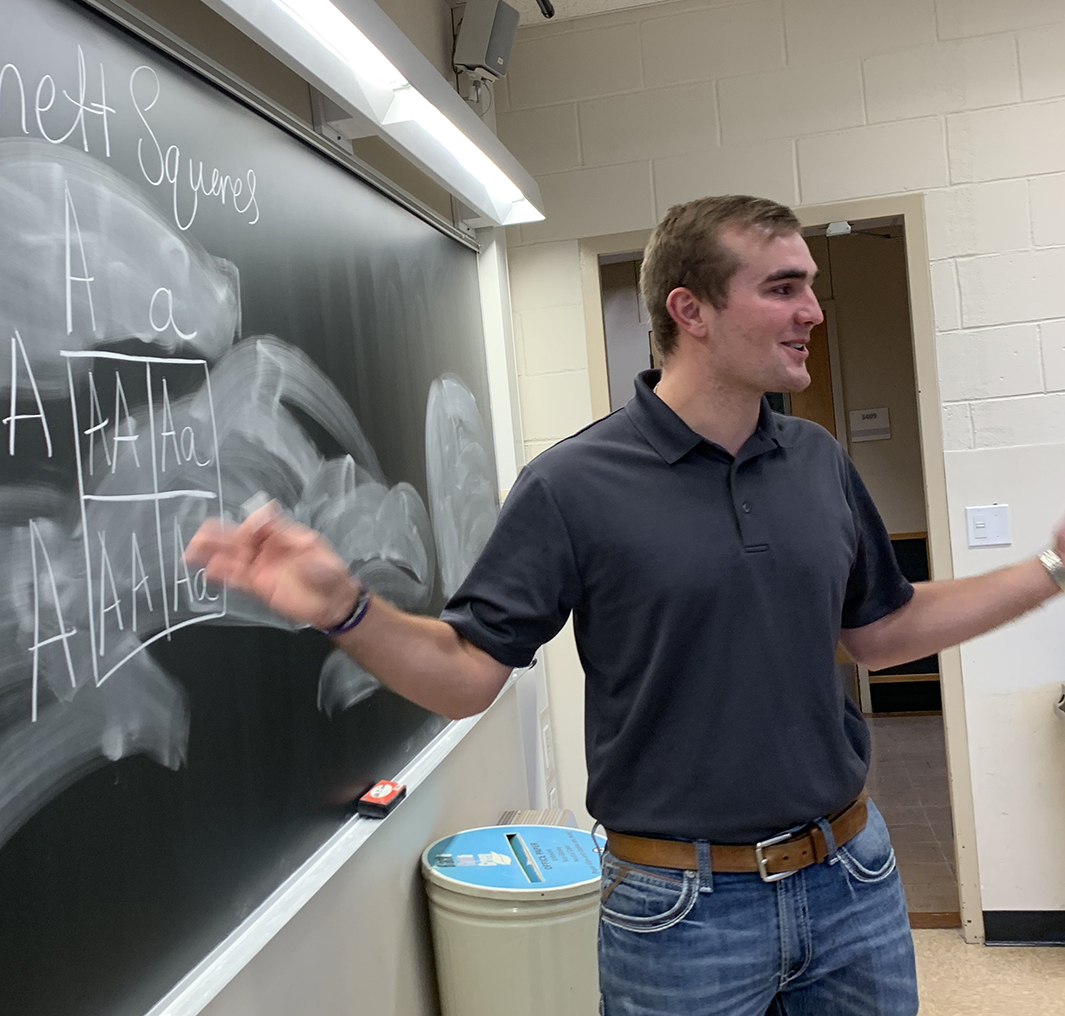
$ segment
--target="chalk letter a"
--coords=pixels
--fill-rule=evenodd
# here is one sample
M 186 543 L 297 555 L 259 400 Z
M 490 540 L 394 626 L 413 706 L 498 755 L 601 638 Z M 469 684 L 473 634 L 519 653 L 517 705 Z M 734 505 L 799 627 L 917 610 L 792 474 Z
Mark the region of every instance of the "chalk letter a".
M 115 386 L 113 453 L 111 461 L 111 470 L 114 474 L 117 470 L 120 444 L 129 443 L 136 467 L 140 467 L 139 457 L 136 445 L 138 438 L 136 423 L 130 412 L 120 374 L 116 370 L 115 375 Z M 120 434 L 120 429 L 124 422 L 126 434 Z M 120 418 L 120 409 L 122 414 Z
M 39 420 L 43 429 L 48 457 L 52 457 L 52 441 L 40 393 L 20 333 L 16 329 L 11 341 L 10 414 L 2 421 L 9 426 L 9 455 L 14 456 L 16 437 L 16 424 L 18 420 Z M 21 357 L 38 410 L 37 414 L 16 414 L 18 379 L 18 354 Z
M 91 284 L 94 280 L 94 276 L 90 275 L 82 235 L 68 184 L 64 183 L 65 203 L 65 277 L 66 299 L 66 331 L 69 336 L 73 330 L 73 304 L 72 283 L 84 284 L 92 332 L 96 332 L 96 323 L 92 295 Z M 82 275 L 73 275 L 73 263 L 72 240 L 77 243 Z
M 44 542 L 40 534 L 36 519 L 30 519 L 29 530 L 34 603 L 33 629 L 33 644 L 29 647 L 32 654 L 32 691 L 31 720 L 36 723 L 38 711 L 38 690 L 40 649 L 57 641 L 62 643 L 65 663 L 71 686 L 76 688 L 76 680 L 68 640 L 76 634 L 77 628 L 67 628 L 59 595 L 54 570 Z M 38 553 L 42 558 L 45 575 L 45 594 L 55 615 L 58 634 L 41 639 L 41 576 L 38 565 Z

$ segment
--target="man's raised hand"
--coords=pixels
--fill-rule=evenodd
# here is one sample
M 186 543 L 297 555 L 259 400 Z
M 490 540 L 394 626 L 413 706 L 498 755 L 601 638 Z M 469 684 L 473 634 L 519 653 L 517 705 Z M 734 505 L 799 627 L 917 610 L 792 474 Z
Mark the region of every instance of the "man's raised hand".
M 274 611 L 296 622 L 325 629 L 342 621 L 351 611 L 359 593 L 359 586 L 346 565 L 321 535 L 289 519 L 272 502 L 258 509 L 238 526 L 215 518 L 205 521 L 186 548 L 185 557 L 191 565 L 204 569 L 207 579 L 253 595 Z

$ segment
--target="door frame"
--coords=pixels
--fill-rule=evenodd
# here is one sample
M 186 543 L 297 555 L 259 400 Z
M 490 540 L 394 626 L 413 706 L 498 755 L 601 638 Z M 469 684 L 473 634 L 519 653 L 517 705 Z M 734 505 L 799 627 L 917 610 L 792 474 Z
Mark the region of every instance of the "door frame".
M 901 216 L 904 223 L 907 272 L 929 551 L 932 580 L 945 580 L 955 577 L 950 539 L 940 395 L 939 391 L 926 213 L 923 194 L 916 193 L 799 207 L 794 210 L 804 229 L 839 221 L 851 221 Z M 966 942 L 983 943 L 984 933 L 971 768 L 960 649 L 954 646 L 940 653 L 940 680 L 962 929 Z M 578 248 L 593 419 L 610 413 L 605 334 L 599 273 L 599 256 L 643 251 L 650 236 L 650 229 L 588 238 L 578 241 Z
M 841 363 L 836 320 L 836 305 L 833 298 L 819 301 L 824 314 L 829 356 L 834 418 L 837 442 L 849 453 L 850 448 L 847 413 L 843 390 Z

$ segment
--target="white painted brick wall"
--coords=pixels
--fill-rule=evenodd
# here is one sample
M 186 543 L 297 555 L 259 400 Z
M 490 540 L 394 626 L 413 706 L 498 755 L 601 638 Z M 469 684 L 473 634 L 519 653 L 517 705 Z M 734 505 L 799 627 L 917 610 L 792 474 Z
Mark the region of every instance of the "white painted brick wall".
M 972 448 L 974 442 L 970 406 L 966 403 L 944 404 L 942 414 L 944 451 L 966 450 Z
M 930 259 L 935 260 L 951 257 L 1027 249 L 1032 241 L 1029 219 L 1029 188 L 1026 180 L 1009 180 L 976 185 L 966 185 L 926 192 L 926 209 Z
M 576 32 L 535 39 L 514 48 L 509 66 L 507 90 L 510 110 L 639 89 L 643 86 L 638 31 L 635 25 L 623 25 L 596 32 Z
M 904 50 L 867 58 L 863 65 L 866 103 L 870 121 L 905 119 L 1005 104 L 1019 101 L 1021 92 L 1016 40 L 1012 33 Z
M 795 204 L 798 196 L 797 181 L 794 164 L 794 142 L 786 139 L 712 149 L 695 155 L 668 158 L 657 158 L 653 161 L 656 219 L 660 219 L 669 206 L 713 193 L 751 193 L 771 198 L 790 205 Z
M 577 244 L 570 241 L 526 247 L 511 248 L 507 251 L 511 280 L 511 303 L 516 312 L 548 306 L 580 305 L 582 301 Z
M 1062 514 L 1065 503 L 1050 503 L 1045 475 L 1026 480 L 1026 466 L 1065 457 L 1065 0 L 676 0 L 580 20 L 541 25 L 520 31 L 508 81 L 496 90 L 501 134 L 538 177 L 549 219 L 508 231 L 527 455 L 534 455 L 590 419 L 577 239 L 651 227 L 670 204 L 710 193 L 757 192 L 794 205 L 917 191 L 925 192 L 952 539 L 964 523 L 964 505 L 1002 498 L 1017 506 L 1024 540 Z M 1022 828 L 1042 828 L 1027 811 L 1039 802 L 1065 828 L 1065 805 L 1035 795 L 1033 781 L 1056 786 L 1061 774 L 1030 752 L 1011 770 L 1019 732 L 995 721 L 998 701 L 1011 701 L 1044 741 L 1059 736 L 1048 703 L 1011 696 L 1008 672 L 979 660 L 1030 658 L 1036 696 L 1039 674 L 1058 674 L 1059 653 L 1031 627 L 1012 626 L 991 635 L 963 656 L 979 816 L 1008 814 Z M 1033 899 L 1065 900 L 1065 871 L 1051 858 L 1004 866 L 992 831 L 978 828 L 984 898 L 1001 908 L 1031 909 Z M 971 562 L 954 542 L 958 573 L 990 567 L 988 556 Z M 1027 542 L 1001 554 L 1003 562 L 1030 552 Z M 577 687 L 579 667 L 560 679 Z
M 642 56 L 647 87 L 652 87 L 718 78 L 783 68 L 785 64 L 783 29 L 778 2 L 757 2 L 678 14 L 672 17 L 654 18 L 660 8 L 648 8 L 649 19 L 641 26 Z
M 723 144 L 730 144 L 803 135 L 861 125 L 864 120 L 860 65 L 855 59 L 798 66 L 762 74 L 723 79 L 718 84 Z
M 816 204 L 849 198 L 936 188 L 949 183 L 943 140 L 943 124 L 937 117 L 918 119 L 861 127 L 853 130 L 801 138 L 798 143 L 798 159 L 801 196 L 804 203 Z
M 1029 186 L 1031 209 L 1032 239 L 1037 246 L 1054 245 L 1065 245 L 1065 173 L 1031 179 Z
M 935 324 L 939 332 L 952 331 L 961 328 L 961 315 L 956 262 L 951 261 L 932 262 L 930 267 Z
M 516 110 L 497 114 L 496 121 L 498 137 L 530 173 L 536 175 L 578 168 L 581 164 L 577 112 L 576 103 Z
M 508 251 L 520 403 L 527 459 L 549 447 L 554 441 L 589 423 L 591 418 L 586 346 L 577 244 L 571 241 L 512 248 Z
M 528 375 L 518 378 L 522 412 L 523 433 L 527 441 L 558 440 L 571 434 L 590 423 L 592 418 L 587 371 L 542 375 Z
M 978 402 L 971 405 L 974 433 L 975 448 L 991 448 L 1009 446 L 1024 446 L 1065 443 L 1065 395 L 1052 394 L 1048 395 Z
M 940 39 L 976 36 L 1062 22 L 1061 0 L 963 0 L 936 0 L 935 5 Z
M 1065 23 L 1032 29 L 1019 33 L 1018 40 L 1020 63 L 1023 79 L 1023 99 L 1035 100 L 1065 95 L 1065 61 L 1062 56 L 1065 51 Z
M 784 0 L 788 58 L 791 63 L 820 63 L 836 54 L 863 56 L 874 53 L 894 51 L 930 44 L 937 41 L 933 0 L 817 0 Z
M 584 163 L 589 166 L 606 165 L 702 152 L 717 145 L 719 127 L 714 83 L 700 82 L 592 100 L 580 104 L 578 110 Z
M 963 325 L 968 328 L 995 324 L 1065 317 L 1065 246 L 994 255 L 958 261 L 958 268 Z
M 583 307 L 579 305 L 529 308 L 520 313 L 522 328 L 522 361 L 525 375 L 544 374 L 571 371 L 587 371 L 587 359 Z M 523 336 L 527 333 L 534 338 L 532 342 L 525 344 Z
M 1043 382 L 1038 325 L 1026 324 L 974 331 L 945 333 L 938 335 L 937 350 L 941 398 L 947 402 L 958 402 L 1043 392 Z
M 583 169 L 544 176 L 538 179 L 547 217 L 545 221 L 521 226 L 523 240 L 535 242 L 592 236 L 615 232 L 653 227 L 654 209 L 650 183 L 651 171 L 649 160 L 610 166 Z
M 948 116 L 948 135 L 951 178 L 954 183 L 1022 177 L 1060 171 L 1065 164 L 1065 100 L 1058 99 Z
M 1065 391 L 1065 320 L 1041 322 L 1039 328 L 1046 390 L 1050 392 Z

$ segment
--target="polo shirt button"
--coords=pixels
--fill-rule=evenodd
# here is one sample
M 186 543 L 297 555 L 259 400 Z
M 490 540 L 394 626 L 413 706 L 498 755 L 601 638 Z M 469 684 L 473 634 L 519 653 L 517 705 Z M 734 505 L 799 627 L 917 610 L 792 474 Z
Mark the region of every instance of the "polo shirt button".
M 748 502 L 743 502 L 742 509 L 745 514 L 749 514 L 751 509 Z

